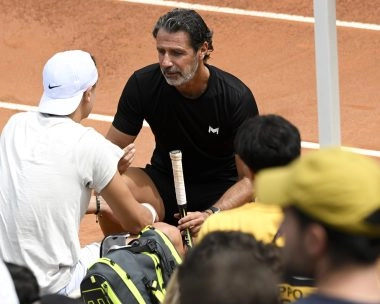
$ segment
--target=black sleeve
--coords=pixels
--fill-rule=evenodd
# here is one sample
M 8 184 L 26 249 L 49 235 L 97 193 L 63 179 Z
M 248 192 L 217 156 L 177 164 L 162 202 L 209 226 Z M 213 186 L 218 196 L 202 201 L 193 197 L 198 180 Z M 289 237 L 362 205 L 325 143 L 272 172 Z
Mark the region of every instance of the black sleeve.
M 254 97 L 251 91 L 247 86 L 246 88 L 240 97 L 238 101 L 234 104 L 235 108 L 233 112 L 233 130 L 237 131 L 242 122 L 248 118 L 253 117 L 259 114 L 258 108 Z
M 124 133 L 132 136 L 136 136 L 142 128 L 144 117 L 142 106 L 142 97 L 135 73 L 129 79 L 126 84 L 122 92 L 118 105 L 116 113 L 112 124 L 115 128 Z

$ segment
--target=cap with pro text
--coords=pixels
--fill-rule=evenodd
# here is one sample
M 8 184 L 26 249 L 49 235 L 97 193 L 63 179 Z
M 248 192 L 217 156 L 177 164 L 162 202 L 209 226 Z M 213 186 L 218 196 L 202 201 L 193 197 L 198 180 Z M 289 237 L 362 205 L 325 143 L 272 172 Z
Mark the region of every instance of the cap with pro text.
M 356 235 L 380 238 L 380 167 L 375 161 L 367 157 L 337 148 L 326 148 L 310 152 L 294 161 L 289 166 L 267 169 L 262 171 L 255 178 L 256 199 L 261 202 L 279 205 L 284 207 L 293 206 L 312 218 L 338 231 Z
M 50 58 L 45 65 L 43 71 L 43 82 L 44 92 L 39 104 L 38 111 L 44 113 L 58 115 L 68 115 L 74 112 L 79 105 L 84 92 L 98 81 L 98 72 L 94 61 L 89 53 L 81 50 L 70 50 L 57 53 Z

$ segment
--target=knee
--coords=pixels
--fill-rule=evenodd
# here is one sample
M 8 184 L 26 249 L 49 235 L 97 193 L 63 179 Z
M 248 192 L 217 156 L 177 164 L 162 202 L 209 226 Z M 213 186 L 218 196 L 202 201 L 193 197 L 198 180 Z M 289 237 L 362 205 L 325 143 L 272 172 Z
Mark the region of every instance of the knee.
M 182 240 L 182 236 L 180 230 L 176 227 L 163 222 L 158 222 L 153 224 L 153 226 L 161 231 L 166 234 L 171 241 L 174 246 L 177 250 L 181 257 L 183 257 L 185 252 Z

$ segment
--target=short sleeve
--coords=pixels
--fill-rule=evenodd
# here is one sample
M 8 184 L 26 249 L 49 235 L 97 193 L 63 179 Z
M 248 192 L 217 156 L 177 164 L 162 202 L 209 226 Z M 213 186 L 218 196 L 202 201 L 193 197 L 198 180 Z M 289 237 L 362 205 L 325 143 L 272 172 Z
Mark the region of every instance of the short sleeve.
M 237 99 L 239 101 L 234 104 L 235 108 L 233 112 L 231 113 L 234 113 L 233 118 L 233 128 L 236 132 L 239 127 L 242 123 L 244 121 L 248 118 L 253 117 L 259 114 L 259 113 L 256 101 L 253 95 L 253 94 L 249 88 L 244 86 L 246 88 L 241 92 L 241 96 Z
M 78 172 L 84 185 L 88 188 L 93 189 L 98 192 L 101 192 L 105 186 L 107 186 L 116 173 L 119 160 L 120 160 L 124 153 L 122 149 L 112 143 L 101 134 L 96 132 L 95 130 L 90 129 L 85 134 L 78 144 L 76 157 L 77 161 Z
M 115 128 L 124 133 L 133 136 L 137 135 L 141 129 L 143 124 L 144 118 L 142 106 L 142 93 L 141 95 L 137 79 L 136 74 L 133 74 L 127 82 L 123 90 L 120 98 L 115 116 L 112 124 Z

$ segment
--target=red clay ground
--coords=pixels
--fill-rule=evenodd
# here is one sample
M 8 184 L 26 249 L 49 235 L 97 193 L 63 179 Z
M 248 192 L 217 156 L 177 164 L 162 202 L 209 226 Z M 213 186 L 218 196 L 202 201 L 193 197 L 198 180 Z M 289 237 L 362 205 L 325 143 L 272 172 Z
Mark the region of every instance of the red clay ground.
M 42 92 L 41 74 L 44 63 L 54 53 L 61 50 L 78 48 L 87 50 L 95 55 L 100 71 L 100 79 L 94 113 L 109 115 L 114 114 L 119 96 L 127 78 L 134 70 L 157 60 L 154 41 L 151 35 L 153 25 L 158 17 L 171 8 L 115 1 L 95 0 L 84 1 L 68 0 L 0 0 L 0 100 L 16 104 L 37 105 Z M 214 32 L 214 51 L 210 63 L 237 75 L 252 89 L 257 100 L 261 113 L 275 113 L 285 116 L 299 127 L 304 141 L 318 142 L 315 77 L 314 38 L 313 25 L 303 23 L 199 11 Z M 380 150 L 380 138 L 376 133 L 380 126 L 379 88 L 380 70 L 380 37 L 378 31 L 363 30 L 338 27 L 338 38 L 342 141 L 344 145 L 376 150 Z M 245 0 L 236 1 L 228 0 L 187 0 L 189 2 L 308 16 L 313 16 L 313 0 L 263 0 L 259 1 Z M 380 7 L 377 0 L 338 0 L 337 5 L 337 19 L 347 21 L 380 24 Z M 153 139 L 149 130 L 145 129 L 137 142 L 138 151 L 135 165 L 141 165 L 149 160 L 153 145 Z M 82 243 L 101 239 L 101 234 L 93 216 L 87 216 L 82 224 L 80 234 Z M 85 124 L 92 126 L 104 134 L 110 123 L 87 120 Z M 0 108 L 0 131 L 13 111 Z

